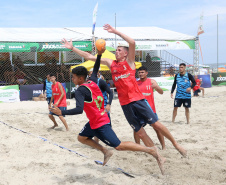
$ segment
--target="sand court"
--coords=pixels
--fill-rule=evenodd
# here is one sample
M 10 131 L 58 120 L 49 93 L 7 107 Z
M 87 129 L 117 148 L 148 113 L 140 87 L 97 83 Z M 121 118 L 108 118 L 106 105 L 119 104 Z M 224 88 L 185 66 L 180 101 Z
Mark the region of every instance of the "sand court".
M 162 95 L 155 93 L 155 98 L 157 113 L 160 120 L 171 132 L 175 138 L 188 152 L 188 157 L 183 159 L 166 138 L 166 151 L 158 150 L 167 160 L 165 163 L 165 176 L 162 176 L 155 159 L 145 153 L 121 152 L 114 150 L 114 154 L 109 161 L 107 166 L 97 165 L 94 160 L 104 161 L 102 153 L 78 142 L 77 137 L 80 131 L 88 120 L 85 114 L 70 116 L 66 116 L 66 118 L 70 131 L 66 133 L 65 128 L 58 118 L 56 119 L 58 123 L 59 127 L 53 130 L 48 128 L 52 126 L 52 122 L 48 117 L 47 103 L 44 101 L 37 102 L 31 101 L 26 101 L 14 103 L 2 103 L 0 107 L 0 121 L 29 133 L 27 134 L 1 123 L 0 124 L 1 133 L 0 136 L 0 168 L 1 180 L 0 184 L 96 184 L 100 185 L 109 184 L 226 184 L 226 115 L 225 111 L 226 99 L 226 86 L 205 89 L 205 98 L 199 97 L 192 98 L 192 103 L 190 125 L 186 124 L 184 108 L 179 108 L 175 123 L 171 123 L 173 107 L 173 99 L 170 98 L 170 91 L 166 92 Z M 121 141 L 133 141 L 133 137 L 132 130 L 126 120 L 119 104 L 118 99 L 114 99 L 112 103 L 111 114 L 113 128 Z M 150 126 L 145 126 L 146 130 L 158 148 L 161 148 L 154 130 Z M 133 175 L 135 178 L 128 177 L 116 168 L 118 167 Z M 85 156 L 80 156 L 67 150 L 61 148 L 55 144 L 65 147 Z M 75 100 L 69 100 L 70 102 L 68 109 L 75 107 Z M 48 139 L 47 142 L 37 136 Z

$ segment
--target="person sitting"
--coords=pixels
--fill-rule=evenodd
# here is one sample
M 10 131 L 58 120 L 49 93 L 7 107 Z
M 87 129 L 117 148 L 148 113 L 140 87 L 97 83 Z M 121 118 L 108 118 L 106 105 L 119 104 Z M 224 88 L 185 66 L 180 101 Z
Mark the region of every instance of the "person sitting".
M 15 75 L 16 80 L 17 79 L 16 81 L 18 85 L 23 85 L 28 81 L 25 79 L 26 75 L 24 72 L 22 72 L 18 67 Z

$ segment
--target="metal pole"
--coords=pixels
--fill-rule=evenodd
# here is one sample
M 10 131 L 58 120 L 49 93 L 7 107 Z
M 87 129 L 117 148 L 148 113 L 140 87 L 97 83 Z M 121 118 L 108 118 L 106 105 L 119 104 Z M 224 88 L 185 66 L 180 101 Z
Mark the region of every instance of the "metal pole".
M 217 15 L 217 73 L 218 71 L 218 13 Z

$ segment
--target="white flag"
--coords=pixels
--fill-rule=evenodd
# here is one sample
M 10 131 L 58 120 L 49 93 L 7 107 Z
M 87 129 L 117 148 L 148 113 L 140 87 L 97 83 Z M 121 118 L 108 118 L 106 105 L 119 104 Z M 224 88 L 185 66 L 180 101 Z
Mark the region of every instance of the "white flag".
M 197 35 L 201 35 L 200 34 L 204 33 L 203 26 L 203 12 L 200 17 L 200 21 L 198 29 L 198 31 Z
M 94 34 L 95 27 L 96 23 L 97 11 L 98 7 L 98 3 L 97 3 L 93 11 L 93 27 L 92 34 Z

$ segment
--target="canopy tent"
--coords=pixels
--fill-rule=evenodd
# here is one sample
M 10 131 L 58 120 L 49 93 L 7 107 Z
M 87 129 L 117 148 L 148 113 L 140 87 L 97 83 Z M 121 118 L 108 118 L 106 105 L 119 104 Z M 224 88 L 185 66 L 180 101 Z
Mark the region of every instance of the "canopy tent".
M 92 68 L 94 67 L 94 62 L 90 60 L 87 61 L 78 65 L 71 66 L 71 70 L 76 67 L 81 66 L 82 66 L 86 67 L 88 71 Z M 108 58 L 114 60 L 116 59 L 114 54 L 108 51 L 109 50 L 104 50 L 106 51 L 102 54 L 102 58 Z M 102 65 L 101 63 L 99 71 L 106 71 L 110 70 L 106 65 Z M 142 66 L 141 62 L 135 62 L 136 68 L 137 69 Z M 94 55 L 97 56 L 97 55 L 98 54 Z
M 41 49 L 47 48 L 51 50 L 60 50 L 64 49 L 60 43 L 62 38 L 71 39 L 75 42 L 76 41 L 86 41 L 91 43 L 92 39 L 92 28 L 88 27 L 84 28 L 75 27 L 73 28 L 0 28 L 0 52 L 9 52 L 42 51 Z M 118 30 L 125 33 L 136 41 L 136 50 L 151 50 L 174 49 L 195 49 L 195 41 L 196 37 L 160 28 L 156 27 L 117 27 L 117 31 Z M 119 37 L 114 34 L 109 33 L 101 27 L 97 27 L 95 30 L 95 38 L 102 38 L 106 40 L 106 45 L 114 48 L 120 43 L 126 42 Z M 74 46 L 76 47 L 82 46 L 78 49 L 86 48 L 87 43 L 83 44 L 79 44 Z M 31 43 L 40 43 L 36 46 L 31 46 L 27 44 Z M 25 48 L 30 48 L 26 50 Z M 44 45 L 45 47 L 41 47 Z

